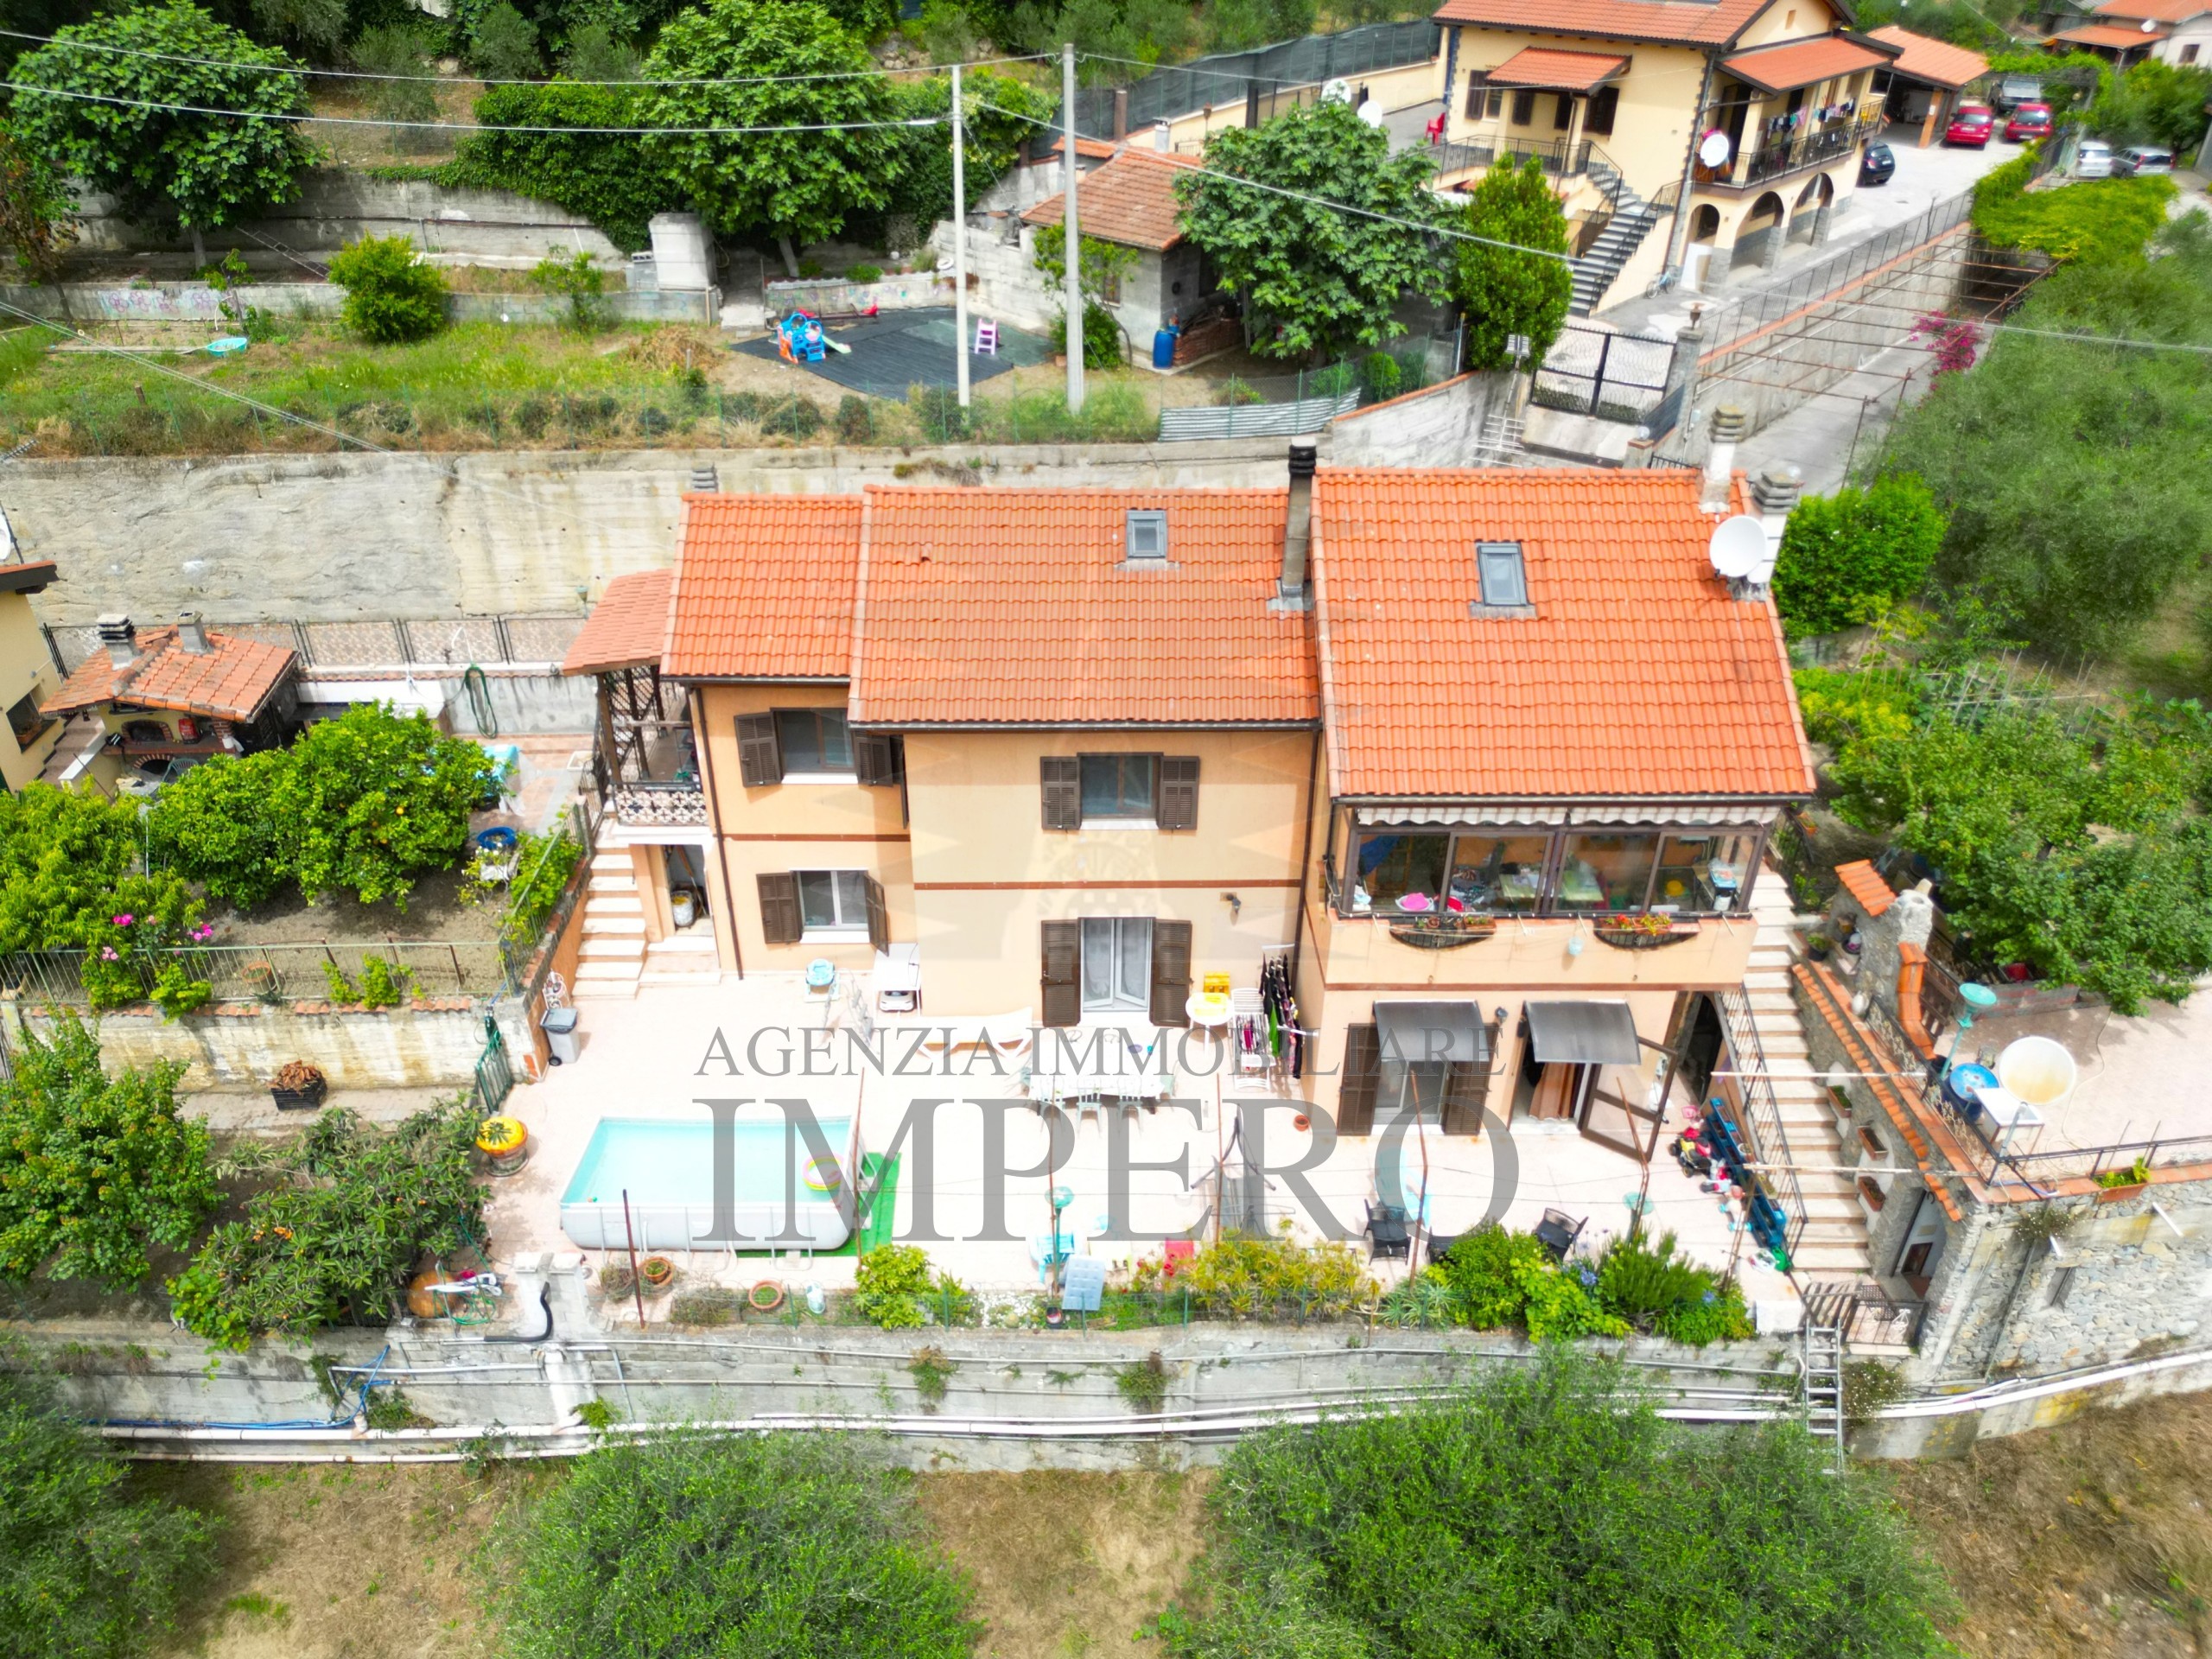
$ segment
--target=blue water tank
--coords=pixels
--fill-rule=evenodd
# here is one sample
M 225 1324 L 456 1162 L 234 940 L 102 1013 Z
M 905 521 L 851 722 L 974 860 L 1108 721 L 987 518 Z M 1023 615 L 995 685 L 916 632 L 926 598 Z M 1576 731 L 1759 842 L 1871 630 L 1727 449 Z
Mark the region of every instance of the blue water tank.
M 1174 348 L 1179 335 L 1179 329 L 1167 326 L 1156 331 L 1153 348 L 1153 366 L 1156 369 L 1166 370 L 1173 367 Z

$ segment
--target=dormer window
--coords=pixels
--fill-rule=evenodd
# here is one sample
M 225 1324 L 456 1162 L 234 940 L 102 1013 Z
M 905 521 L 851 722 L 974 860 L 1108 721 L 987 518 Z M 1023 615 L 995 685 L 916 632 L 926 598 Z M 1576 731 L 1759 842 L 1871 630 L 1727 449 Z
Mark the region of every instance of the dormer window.
M 1127 561 L 1132 563 L 1162 563 L 1166 560 L 1168 538 L 1166 511 L 1154 509 L 1133 509 L 1127 512 L 1125 524 L 1125 547 Z
M 1478 597 L 1470 607 L 1475 614 L 1519 617 L 1534 616 L 1534 610 L 1529 602 L 1522 545 L 1516 543 L 1488 543 L 1478 544 Z

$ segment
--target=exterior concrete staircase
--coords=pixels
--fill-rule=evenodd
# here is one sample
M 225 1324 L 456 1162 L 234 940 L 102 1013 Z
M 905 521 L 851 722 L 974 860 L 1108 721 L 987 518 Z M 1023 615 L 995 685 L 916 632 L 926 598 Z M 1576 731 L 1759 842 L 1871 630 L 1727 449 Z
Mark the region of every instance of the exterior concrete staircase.
M 646 945 L 639 984 L 707 985 L 720 982 L 720 968 L 711 923 L 702 917 L 690 930 Z
M 647 949 L 643 904 L 629 850 L 620 848 L 594 853 L 585 896 L 582 945 L 571 994 L 577 999 L 633 998 L 643 976 Z
M 1744 987 L 1806 1206 L 1807 1222 L 1792 1262 L 1798 1273 L 1823 1280 L 1872 1278 L 1866 1218 L 1851 1177 L 1836 1172 L 1843 1160 L 1839 1116 L 1825 1085 L 1814 1072 L 1804 1029 L 1790 990 L 1789 969 L 1797 950 L 1792 924 L 1797 921 L 1783 876 L 1770 868 L 1755 885 L 1750 910 L 1758 925 Z
M 1593 152 L 1586 163 L 1589 178 L 1606 194 L 1613 206 L 1613 216 L 1586 254 L 1572 262 L 1574 273 L 1570 315 L 1589 316 L 1661 218 L 1662 211 L 1638 195 L 1611 164 Z

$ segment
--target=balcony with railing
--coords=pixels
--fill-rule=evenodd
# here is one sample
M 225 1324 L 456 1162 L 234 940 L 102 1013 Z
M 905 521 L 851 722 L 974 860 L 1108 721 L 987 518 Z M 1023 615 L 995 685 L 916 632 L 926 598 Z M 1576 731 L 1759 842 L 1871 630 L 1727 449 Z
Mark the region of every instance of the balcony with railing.
M 1854 152 L 1885 124 L 1878 105 L 1860 109 L 1851 117 L 1743 147 L 1721 167 L 1696 166 L 1694 178 L 1697 188 L 1719 191 L 1748 190 L 1801 172 L 1817 168 Z M 1704 121 L 1707 127 L 1719 123 L 1723 111 L 1709 109 Z

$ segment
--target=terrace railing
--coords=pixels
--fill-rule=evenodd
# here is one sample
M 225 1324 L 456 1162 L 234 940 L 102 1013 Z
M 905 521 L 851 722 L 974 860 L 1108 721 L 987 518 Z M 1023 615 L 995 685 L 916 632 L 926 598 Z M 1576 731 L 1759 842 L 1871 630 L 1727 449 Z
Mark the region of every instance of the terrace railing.
M 417 995 L 489 997 L 499 991 L 505 978 L 500 944 L 489 938 L 448 941 L 324 942 L 175 947 L 135 954 L 118 966 L 133 975 L 148 999 L 162 969 L 181 964 L 189 977 L 211 983 L 215 1001 L 332 1001 L 329 970 L 334 967 L 357 988 L 371 957 L 408 972 Z M 91 952 L 69 950 L 10 953 L 0 957 L 0 996 L 37 1006 L 88 1007 L 92 1000 L 83 982 L 83 969 Z
M 1786 1253 L 1794 1259 L 1808 1219 L 1807 1207 L 1792 1160 L 1764 1052 L 1748 998 L 1739 988 L 1721 993 L 1713 999 L 1720 1015 L 1744 1115 L 1759 1162 L 1770 1166 L 1759 1173 L 1759 1179 L 1785 1214 Z

